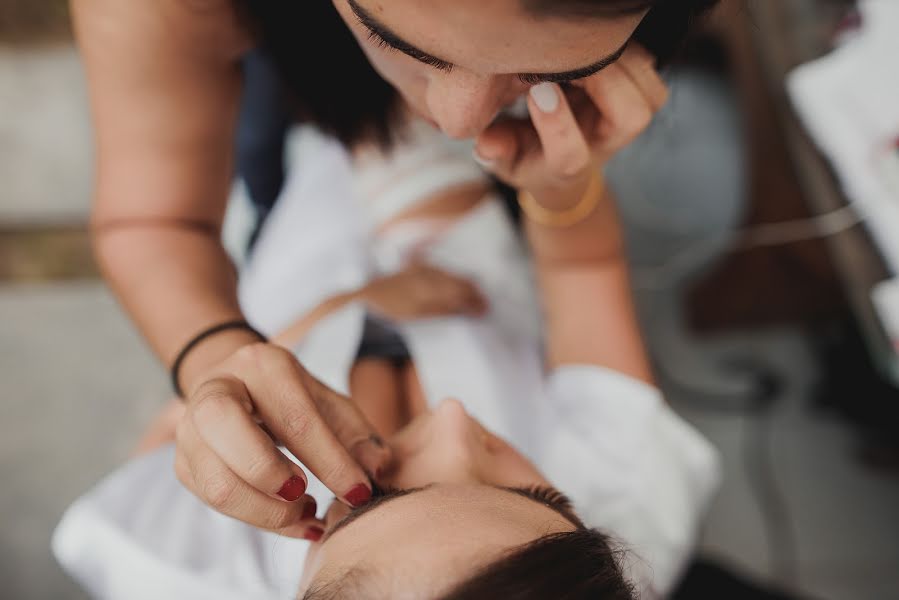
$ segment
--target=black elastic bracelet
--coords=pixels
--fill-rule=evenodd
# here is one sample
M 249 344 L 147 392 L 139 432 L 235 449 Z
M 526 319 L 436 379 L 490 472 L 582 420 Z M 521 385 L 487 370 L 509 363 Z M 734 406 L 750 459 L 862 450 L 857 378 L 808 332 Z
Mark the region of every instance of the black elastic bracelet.
M 267 341 L 267 338 L 254 328 L 250 324 L 244 320 L 235 320 L 218 324 L 210 327 L 200 332 L 189 341 L 178 354 L 174 361 L 170 371 L 172 385 L 175 392 L 178 396 L 183 398 L 184 394 L 179 382 L 179 372 L 182 364 L 189 352 L 201 342 L 211 336 L 227 330 L 240 329 L 249 331 L 258 337 L 263 342 Z

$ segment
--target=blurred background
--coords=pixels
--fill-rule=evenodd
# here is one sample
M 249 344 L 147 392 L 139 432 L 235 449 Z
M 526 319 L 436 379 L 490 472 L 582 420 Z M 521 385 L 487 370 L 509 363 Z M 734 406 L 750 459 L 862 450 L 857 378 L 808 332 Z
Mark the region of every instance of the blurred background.
M 661 384 L 678 411 L 702 430 L 724 454 L 726 476 L 703 533 L 699 563 L 689 572 L 679 598 L 719 597 L 713 586 L 734 578 L 767 589 L 770 597 L 870 600 L 899 598 L 899 296 L 894 279 L 899 260 L 899 111 L 896 35 L 899 17 L 895 0 L 729 0 L 694 37 L 680 62 L 667 72 L 673 99 L 643 137 L 610 166 L 610 179 L 622 202 L 639 309 Z M 84 598 L 54 563 L 49 551 L 49 535 L 67 505 L 127 456 L 141 430 L 169 396 L 165 372 L 139 338 L 96 273 L 86 229 L 92 186 L 91 134 L 82 69 L 70 35 L 66 5 L 62 0 L 0 0 L 0 483 L 0 596 L 17 599 Z M 243 188 L 236 185 L 227 233 L 234 248 L 249 225 Z

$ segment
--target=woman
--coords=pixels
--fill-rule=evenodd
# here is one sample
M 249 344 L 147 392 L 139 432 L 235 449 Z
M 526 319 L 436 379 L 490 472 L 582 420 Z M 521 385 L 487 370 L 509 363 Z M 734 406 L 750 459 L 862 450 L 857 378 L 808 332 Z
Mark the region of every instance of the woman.
M 349 393 L 392 450 L 392 461 L 373 478 L 387 493 L 352 511 L 312 479 L 300 504 L 306 519 L 270 524 L 277 536 L 220 516 L 181 488 L 170 469 L 174 457 L 180 479 L 189 486 L 192 473 L 182 449 L 166 448 L 124 467 L 70 509 L 53 542 L 58 559 L 98 597 L 247 598 L 294 597 L 298 587 L 305 598 L 629 598 L 634 584 L 643 598 L 663 596 L 677 579 L 716 478 L 715 456 L 705 441 L 672 414 L 651 385 L 634 318 L 627 302 L 627 284 L 614 212 L 597 183 L 591 185 L 590 209 L 562 228 L 525 203 L 527 224 L 547 328 L 544 343 L 522 326 L 533 320 L 524 255 L 502 210 L 464 163 L 469 154 L 427 153 L 439 141 L 426 134 L 411 135 L 385 160 L 356 162 L 355 177 L 341 148 L 321 141 L 300 158 L 310 169 L 296 172 L 261 235 L 243 284 L 242 298 L 250 315 L 302 358 L 314 375 Z M 201 427 L 210 444 L 224 446 L 232 433 L 216 398 L 203 399 L 178 425 L 181 439 L 186 428 Z M 404 352 L 365 326 L 365 314 L 376 314 L 406 347 Z M 424 189 L 428 194 L 411 206 L 396 199 Z M 322 287 L 316 296 L 304 283 L 311 275 Z M 321 210 L 309 199 L 329 197 L 328 210 Z M 313 542 L 308 552 L 304 542 L 280 536 L 303 536 Z M 573 504 L 555 490 L 553 482 L 572 496 Z M 231 501 L 247 502 L 233 486 Z M 326 501 L 331 503 L 319 520 L 315 513 Z M 455 272 L 421 265 L 423 259 Z
M 505 0 L 494 2 L 443 0 L 438 2 L 342 0 L 296 3 L 214 0 L 164 0 L 149 3 L 136 0 L 74 0 L 76 30 L 87 66 L 97 136 L 98 186 L 93 218 L 97 256 L 108 280 L 160 358 L 172 367 L 175 388 L 184 394 L 190 419 L 213 399 L 230 431 L 226 442 L 212 443 L 204 428 L 186 427 L 178 443 L 189 489 L 222 512 L 261 527 L 303 521 L 302 473 L 282 459 L 262 430 L 267 427 L 347 505 L 361 505 L 372 496 L 368 477 L 390 462 L 390 453 L 358 412 L 308 375 L 292 355 L 266 343 L 245 323 L 237 300 L 236 278 L 218 238 L 231 171 L 234 123 L 241 79 L 237 63 L 257 35 L 282 66 L 295 89 L 301 114 L 348 143 L 371 137 L 387 140 L 392 112 L 408 108 L 453 137 L 477 137 L 479 158 L 500 178 L 531 195 L 542 209 L 559 210 L 580 204 L 596 167 L 634 137 L 665 100 L 666 89 L 654 71 L 654 57 L 629 40 L 635 39 L 663 58 L 672 50 L 694 16 L 713 0 Z M 494 118 L 504 107 L 526 92 L 539 117 L 532 123 Z M 275 495 L 295 500 L 285 506 Z

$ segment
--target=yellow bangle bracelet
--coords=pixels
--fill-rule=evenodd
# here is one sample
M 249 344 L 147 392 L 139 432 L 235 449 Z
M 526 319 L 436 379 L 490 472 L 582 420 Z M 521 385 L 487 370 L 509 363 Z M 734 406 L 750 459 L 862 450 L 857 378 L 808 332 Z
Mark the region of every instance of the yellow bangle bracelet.
M 567 209 L 559 211 L 554 211 L 541 206 L 531 194 L 523 190 L 518 192 L 517 199 L 520 206 L 526 217 L 538 225 L 555 228 L 562 228 L 569 227 L 585 219 L 598 205 L 603 195 L 605 188 L 603 178 L 598 172 L 594 171 L 586 190 L 577 204 Z

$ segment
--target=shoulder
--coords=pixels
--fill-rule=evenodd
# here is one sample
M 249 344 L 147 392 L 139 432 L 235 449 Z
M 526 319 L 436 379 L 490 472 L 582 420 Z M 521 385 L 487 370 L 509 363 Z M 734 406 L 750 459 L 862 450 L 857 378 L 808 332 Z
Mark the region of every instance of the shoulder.
M 240 56 L 248 50 L 253 44 L 251 36 L 233 0 L 158 0 L 154 3 L 163 11 L 173 30 L 178 33 L 183 43 L 201 53 L 213 53 L 233 58 Z
M 212 57 L 220 59 L 236 60 L 251 47 L 252 41 L 234 2 L 230 0 L 156 0 L 149 2 L 142 0 L 73 0 L 72 5 L 76 26 L 82 43 L 92 41 L 83 39 L 85 35 L 105 44 L 121 42 L 129 46 L 136 44 L 157 48 L 164 45 L 168 53 Z

